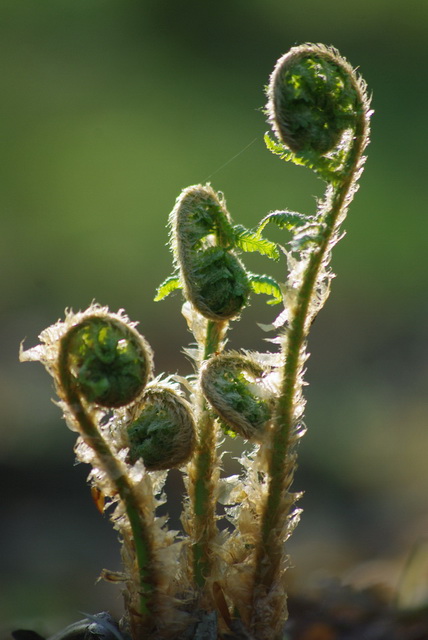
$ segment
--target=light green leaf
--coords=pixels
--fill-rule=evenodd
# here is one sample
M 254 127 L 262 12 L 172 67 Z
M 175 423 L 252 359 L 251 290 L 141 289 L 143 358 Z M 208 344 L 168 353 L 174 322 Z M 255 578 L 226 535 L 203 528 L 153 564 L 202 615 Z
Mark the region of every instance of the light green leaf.
M 313 150 L 309 149 L 299 152 L 293 152 L 287 146 L 280 142 L 273 140 L 267 132 L 264 137 L 265 143 L 268 149 L 273 153 L 286 161 L 290 161 L 297 165 L 304 166 L 314 171 L 325 181 L 334 184 L 340 182 L 343 178 L 342 172 L 344 159 L 344 153 L 341 148 L 336 152 L 323 156 Z
M 249 279 L 250 285 L 253 291 L 258 294 L 262 293 L 273 296 L 273 299 L 266 302 L 269 304 L 279 304 L 282 300 L 282 293 L 279 285 L 276 280 L 266 275 L 249 274 Z
M 240 249 L 247 252 L 252 252 L 256 251 L 273 259 L 278 260 L 280 256 L 279 252 L 275 243 L 268 240 L 262 237 L 259 230 L 255 231 L 249 230 L 241 225 L 237 225 L 234 227 L 235 239 L 235 246 Z
M 158 287 L 154 301 L 160 301 L 174 291 L 183 287 L 178 276 L 174 275 L 169 277 Z
M 311 245 L 320 243 L 323 237 L 323 233 L 324 225 L 320 224 L 309 224 L 300 230 L 300 232 L 295 235 L 290 243 L 291 246 L 294 251 L 300 251 L 306 249 Z
M 265 144 L 270 151 L 276 155 L 278 155 L 283 159 L 287 161 L 293 160 L 294 154 L 290 149 L 280 142 L 273 140 L 267 132 L 264 137 Z
M 311 219 L 310 217 L 293 211 L 274 211 L 265 216 L 261 221 L 257 229 L 257 233 L 260 234 L 267 224 L 271 222 L 275 223 L 280 229 L 286 229 L 291 231 L 307 224 Z

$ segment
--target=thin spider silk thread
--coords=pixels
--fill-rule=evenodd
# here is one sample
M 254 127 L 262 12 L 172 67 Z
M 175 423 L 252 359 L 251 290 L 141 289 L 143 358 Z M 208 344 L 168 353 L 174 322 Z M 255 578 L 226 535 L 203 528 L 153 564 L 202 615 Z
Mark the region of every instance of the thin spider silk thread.
M 256 137 L 237 153 L 215 170 L 202 181 L 202 183 L 206 183 L 211 177 L 215 175 L 228 165 L 238 157 L 242 154 L 251 146 L 256 142 L 258 138 Z

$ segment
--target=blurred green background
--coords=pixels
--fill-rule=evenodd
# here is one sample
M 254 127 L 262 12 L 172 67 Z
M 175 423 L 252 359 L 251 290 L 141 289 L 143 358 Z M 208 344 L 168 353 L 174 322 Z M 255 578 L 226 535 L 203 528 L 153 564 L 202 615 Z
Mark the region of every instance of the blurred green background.
M 64 308 L 84 309 L 94 299 L 114 310 L 124 307 L 154 348 L 157 371 L 189 373 L 190 365 L 180 350 L 192 339 L 180 314 L 180 296 L 154 304 L 154 289 L 171 271 L 165 222 L 182 187 L 207 180 L 224 192 L 234 220 L 250 227 L 270 210 L 285 208 L 312 212 L 323 185 L 309 171 L 283 163 L 264 149 L 263 87 L 277 57 L 292 45 L 306 41 L 332 43 L 361 71 L 373 93 L 374 117 L 366 171 L 346 224 L 347 235 L 335 251 L 332 295 L 313 328 L 309 350 L 306 422 L 310 430 L 302 442 L 295 490 L 305 490 L 303 518 L 289 546 L 295 567 L 289 581 L 303 590 L 324 573 L 345 577 L 358 564 L 376 558 L 395 570 L 414 544 L 428 535 L 428 414 L 427 265 L 426 160 L 428 93 L 428 3 L 424 0 L 288 0 L 220 0 L 213 2 L 150 0 L 2 0 L 0 7 L 1 262 L 0 453 L 1 494 L 0 629 L 26 625 L 48 634 L 79 618 L 81 611 L 122 610 L 119 589 L 94 581 L 103 567 L 118 569 L 121 563 L 115 533 L 93 506 L 85 480 L 89 469 L 73 465 L 73 434 L 67 430 L 52 400 L 52 382 L 41 366 L 17 363 L 20 340 L 32 347 L 40 331 L 63 315 Z M 270 322 L 278 312 L 256 299 L 230 334 L 232 347 L 269 349 L 256 322 Z M 254 258 L 246 262 L 250 268 L 281 276 L 285 267 Z

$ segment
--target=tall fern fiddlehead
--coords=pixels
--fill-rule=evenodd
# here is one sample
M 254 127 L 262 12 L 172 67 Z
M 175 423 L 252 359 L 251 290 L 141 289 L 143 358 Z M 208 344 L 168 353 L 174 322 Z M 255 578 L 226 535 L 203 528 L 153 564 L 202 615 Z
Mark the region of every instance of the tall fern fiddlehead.
M 155 300 L 160 300 L 176 289 L 183 289 L 184 297 L 203 317 L 216 322 L 222 322 L 236 318 L 248 303 L 250 292 L 265 293 L 272 296 L 271 303 L 279 303 L 282 298 L 277 282 L 268 276 L 258 276 L 247 271 L 237 255 L 237 251 L 257 251 L 274 259 L 278 259 L 279 254 L 275 244 L 262 237 L 259 232 L 253 232 L 240 225 L 233 226 L 223 195 L 214 191 L 210 185 L 194 185 L 183 190 L 170 216 L 171 244 L 177 273 L 170 277 L 160 285 Z
M 257 550 L 253 590 L 252 631 L 261 640 L 280 637 L 286 614 L 283 579 L 286 562 L 283 546 L 294 500 L 289 492 L 295 464 L 293 448 L 301 423 L 304 406 L 302 390 L 304 364 L 307 358 L 306 341 L 311 322 L 326 300 L 332 275 L 329 266 L 332 248 L 339 238 L 339 229 L 356 189 L 356 182 L 361 173 L 364 161 L 363 152 L 368 142 L 370 110 L 364 83 L 334 48 L 309 44 L 293 48 L 279 60 L 271 76 L 268 91 L 267 114 L 278 142 L 266 137 L 268 147 L 283 158 L 312 169 L 328 184 L 324 199 L 318 203 L 318 211 L 305 222 L 304 217 L 293 212 L 274 212 L 261 221 L 261 229 L 271 221 L 292 231 L 289 258 L 289 272 L 285 289 L 285 309 L 277 326 L 282 324 L 281 339 L 282 358 L 280 392 L 274 412 L 273 430 L 268 463 L 268 488 L 261 519 L 260 539 Z
M 280 288 L 273 278 L 248 273 L 237 255 L 238 251 L 257 251 L 275 259 L 279 257 L 276 245 L 262 237 L 259 231 L 251 231 L 239 225 L 233 225 L 222 194 L 215 192 L 210 185 L 194 185 L 183 190 L 170 215 L 171 243 L 176 273 L 160 285 L 155 300 L 160 300 L 176 289 L 182 289 L 190 309 L 185 309 L 199 347 L 196 366 L 200 366 L 205 359 L 222 350 L 225 336 L 229 321 L 237 318 L 248 302 L 251 291 L 271 295 L 273 304 L 282 300 Z M 207 578 L 211 575 L 215 561 L 214 540 L 217 534 L 216 517 L 216 507 L 219 473 L 219 463 L 217 451 L 219 435 L 217 423 L 208 408 L 204 397 L 199 387 L 195 390 L 197 437 L 194 457 L 189 468 L 188 487 L 192 511 L 183 519 L 193 540 L 193 580 L 203 594 Z

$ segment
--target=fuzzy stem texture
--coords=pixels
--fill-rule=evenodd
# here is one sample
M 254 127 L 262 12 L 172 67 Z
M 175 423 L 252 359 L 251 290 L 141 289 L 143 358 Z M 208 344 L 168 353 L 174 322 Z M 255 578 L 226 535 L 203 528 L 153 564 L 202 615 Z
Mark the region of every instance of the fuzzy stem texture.
M 140 612 L 129 612 L 131 626 L 138 635 L 143 632 L 149 630 L 153 627 L 157 586 L 157 580 L 154 565 L 154 557 L 153 542 L 150 530 L 139 508 L 138 500 L 127 478 L 106 442 L 98 430 L 93 420 L 84 407 L 70 371 L 68 346 L 73 336 L 73 329 L 62 338 L 58 364 L 59 372 L 59 378 L 64 398 L 70 410 L 78 423 L 81 435 L 86 444 L 94 450 L 98 458 L 100 466 L 108 475 L 115 487 L 125 507 L 126 512 L 132 531 L 136 557 L 139 569 Z
M 197 442 L 194 459 L 193 490 L 192 490 L 194 518 L 193 547 L 194 580 L 198 589 L 203 590 L 207 579 L 211 573 L 213 560 L 212 543 L 217 531 L 215 520 L 216 498 L 216 487 L 218 479 L 218 460 L 217 447 L 218 431 L 215 419 L 209 409 L 201 391 L 199 397 L 200 412 L 197 427 Z M 228 323 L 208 320 L 207 324 L 206 337 L 203 355 L 204 360 L 221 349 L 224 334 Z
M 257 549 L 253 599 L 254 603 L 252 629 L 256 637 L 265 637 L 263 630 L 266 628 L 266 612 L 256 604 L 258 598 L 267 596 L 275 588 L 284 558 L 284 544 L 283 533 L 294 502 L 292 498 L 284 501 L 284 496 L 288 493 L 293 480 L 294 465 L 284 463 L 292 454 L 296 424 L 296 407 L 301 391 L 301 378 L 305 355 L 305 346 L 310 324 L 310 305 L 313 298 L 321 270 L 328 260 L 329 253 L 338 235 L 338 230 L 355 189 L 355 184 L 361 168 L 363 151 L 367 143 L 368 125 L 366 110 L 362 109 L 362 114 L 356 122 L 354 139 L 339 181 L 327 190 L 331 197 L 325 200 L 327 206 L 323 213 L 324 230 L 318 246 L 310 255 L 290 320 L 288 329 L 283 337 L 281 381 L 281 390 L 275 413 L 271 452 L 269 460 L 269 482 L 268 493 L 262 517 L 261 530 L 261 539 Z M 277 633 L 269 637 L 280 639 L 283 635 L 279 626 Z

